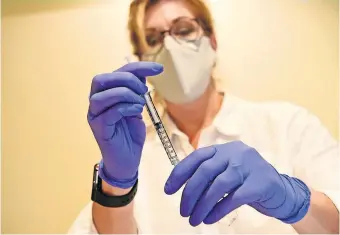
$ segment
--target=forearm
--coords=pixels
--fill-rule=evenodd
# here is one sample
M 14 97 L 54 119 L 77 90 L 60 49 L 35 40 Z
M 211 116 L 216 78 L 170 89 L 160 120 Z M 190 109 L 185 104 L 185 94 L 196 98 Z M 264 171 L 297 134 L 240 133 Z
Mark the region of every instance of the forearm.
M 300 234 L 339 234 L 339 212 L 331 200 L 325 195 L 323 193 L 311 190 L 311 200 L 310 207 L 307 214 L 303 219 L 296 223 L 292 225 L 295 230 Z
M 97 203 L 93 203 L 92 213 L 93 215 L 93 221 L 96 228 L 99 234 L 137 234 L 137 227 L 136 222 L 133 215 L 133 202 L 132 202 L 126 206 L 118 208 L 112 208 L 104 207 Z M 115 188 L 107 184 L 103 180 L 102 185 L 102 189 L 105 194 L 115 196 L 123 195 L 128 193 L 132 189 L 125 189 Z

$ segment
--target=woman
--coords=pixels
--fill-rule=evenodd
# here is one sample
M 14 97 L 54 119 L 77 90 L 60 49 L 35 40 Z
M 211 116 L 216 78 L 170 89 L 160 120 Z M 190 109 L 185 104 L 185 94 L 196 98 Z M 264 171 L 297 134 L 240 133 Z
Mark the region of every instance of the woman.
M 92 202 L 78 218 L 69 233 L 214 233 L 339 233 L 339 213 L 331 199 L 334 194 L 328 190 L 337 190 L 337 144 L 317 119 L 301 108 L 285 103 L 273 103 L 255 104 L 238 99 L 220 90 L 213 73 L 217 46 L 211 16 L 204 2 L 199 0 L 180 0 L 166 1 L 136 0 L 131 3 L 129 27 L 134 53 L 142 62 L 130 63 L 112 73 L 98 75 L 93 79 L 88 116 L 89 123 L 102 154 L 102 161 L 98 167 L 100 184 L 93 187 Z M 175 149 L 182 161 L 173 169 L 153 128 L 141 115 L 145 101 L 141 96 L 147 92 L 146 79 L 154 88 L 156 93 L 154 98 Z M 178 193 L 183 185 L 183 191 Z

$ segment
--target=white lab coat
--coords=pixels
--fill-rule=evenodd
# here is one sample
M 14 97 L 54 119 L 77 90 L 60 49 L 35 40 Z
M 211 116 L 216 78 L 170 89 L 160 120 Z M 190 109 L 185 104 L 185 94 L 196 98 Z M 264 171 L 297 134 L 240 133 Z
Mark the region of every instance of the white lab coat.
M 338 145 L 318 119 L 303 108 L 284 102 L 276 102 L 254 103 L 246 101 L 230 95 L 225 95 L 222 106 L 212 125 L 202 131 L 199 141 L 198 147 L 224 143 L 235 140 L 240 140 L 254 148 L 281 173 L 297 177 L 316 190 L 326 193 L 332 200 L 338 208 L 340 208 L 339 179 L 339 162 Z M 181 191 L 171 196 L 164 194 L 164 184 L 173 167 L 170 163 L 157 136 L 153 133 L 147 136 L 147 140 L 144 149 L 139 174 L 139 187 L 135 202 L 135 217 L 137 221 L 140 233 L 158 234 L 177 233 L 195 234 L 200 233 L 208 234 L 229 233 L 250 233 L 273 234 L 296 233 L 291 226 L 261 214 L 250 207 L 245 205 L 236 210 L 214 225 L 200 225 L 194 228 L 189 225 L 188 218 L 180 217 L 179 208 Z M 193 151 L 187 137 L 179 131 L 169 117 L 165 117 L 164 124 L 169 128 L 169 135 L 180 158 L 184 157 Z M 68 233 L 97 233 L 92 221 L 91 207 L 93 203 L 89 203 L 81 212 L 70 229 Z

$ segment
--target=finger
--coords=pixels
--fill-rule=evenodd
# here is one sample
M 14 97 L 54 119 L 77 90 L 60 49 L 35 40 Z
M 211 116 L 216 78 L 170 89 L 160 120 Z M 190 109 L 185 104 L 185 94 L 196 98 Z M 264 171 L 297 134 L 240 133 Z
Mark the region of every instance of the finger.
M 140 118 L 140 114 L 138 114 L 138 116 L 129 117 L 125 118 L 130 133 L 134 133 L 131 137 L 132 141 L 142 147 L 145 141 L 146 133 L 146 129 L 145 124 L 141 117 Z M 137 130 L 139 131 L 136 131 Z
M 103 120 L 104 120 L 106 125 L 113 125 L 117 122 L 123 117 L 138 117 L 136 118 L 140 119 L 139 117 L 141 114 L 143 110 L 143 106 L 139 104 L 121 103 L 118 104 L 108 110 L 103 116 Z M 119 117 L 120 115 L 120 119 Z
M 250 197 L 248 187 L 245 183 L 242 186 L 237 189 L 233 192 L 229 194 L 223 199 L 219 202 L 216 205 L 213 209 L 203 221 L 206 224 L 211 224 L 215 223 L 234 210 L 245 204 L 249 203 Z
M 113 137 L 115 125 L 118 121 L 124 117 L 135 117 L 139 119 L 140 119 L 140 115 L 143 110 L 143 106 L 139 104 L 119 103 L 112 107 L 111 107 L 99 116 L 97 117 L 91 116 L 91 114 L 89 111 L 88 115 L 88 120 L 90 124 L 91 122 L 91 128 L 96 130 L 96 135 L 100 136 L 105 140 L 109 140 Z
M 184 217 L 190 216 L 194 208 L 195 204 L 199 201 L 201 196 L 213 180 L 226 169 L 228 163 L 219 161 L 214 158 L 211 158 L 201 164 L 193 175 L 188 181 L 184 188 L 182 195 L 180 210 L 181 215 Z
M 195 172 L 198 167 L 205 161 L 213 157 L 216 152 L 216 148 L 212 146 L 208 147 L 207 147 L 199 149 L 195 151 L 190 154 L 176 165 L 172 172 L 171 173 L 165 185 L 165 186 L 164 190 L 166 194 L 173 194 L 179 190 L 183 185 Z
M 208 189 L 204 193 L 200 199 L 197 203 L 189 220 L 189 221 L 192 226 L 196 226 L 200 224 L 208 215 L 214 207 L 225 195 L 233 191 L 240 186 L 243 182 L 243 177 L 232 167 L 228 167 L 224 172 L 217 176 Z
M 119 103 L 132 103 L 144 105 L 145 104 L 145 100 L 140 96 L 128 88 L 124 87 L 116 87 L 118 88 L 114 88 L 98 93 L 94 94 L 90 99 L 90 111 L 94 116 L 98 116 L 99 115 L 107 109 L 112 106 Z
M 144 94 L 146 93 L 148 89 L 147 87 L 138 77 L 131 73 L 127 72 L 113 72 L 115 73 L 110 73 L 102 74 L 95 76 L 92 82 L 91 89 L 90 98 L 93 94 L 98 93 L 112 88 L 119 87 L 126 87 L 138 94 Z
M 142 61 L 140 62 L 135 62 L 129 63 L 116 70 L 116 72 L 126 72 L 133 73 L 135 76 L 140 77 L 154 76 L 159 74 L 163 72 L 163 65 L 159 64 L 160 63 Z
M 113 125 L 123 117 L 134 117 L 138 119 L 142 119 L 141 114 L 143 110 L 143 106 L 139 104 L 123 103 L 119 103 L 109 108 L 109 109 L 103 112 L 101 116 L 94 116 L 89 110 L 88 115 L 88 121 L 91 122 L 96 120 L 100 120 L 101 123 L 107 126 L 112 125 Z

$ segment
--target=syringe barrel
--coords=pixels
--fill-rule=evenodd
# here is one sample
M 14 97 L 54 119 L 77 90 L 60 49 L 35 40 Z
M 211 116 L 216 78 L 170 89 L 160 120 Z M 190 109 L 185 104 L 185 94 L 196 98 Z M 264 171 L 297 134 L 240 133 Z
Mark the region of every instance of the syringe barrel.
M 161 120 L 155 107 L 152 100 L 150 93 L 150 91 L 146 93 L 145 92 L 144 96 L 143 96 L 146 102 L 147 111 L 148 111 L 150 117 L 154 125 L 161 122 Z
M 143 96 L 146 102 L 146 107 L 157 133 L 160 139 L 168 157 L 172 165 L 176 166 L 179 162 L 178 156 L 177 155 L 168 136 L 162 123 L 158 113 L 154 105 L 151 97 L 150 92 L 148 92 Z

